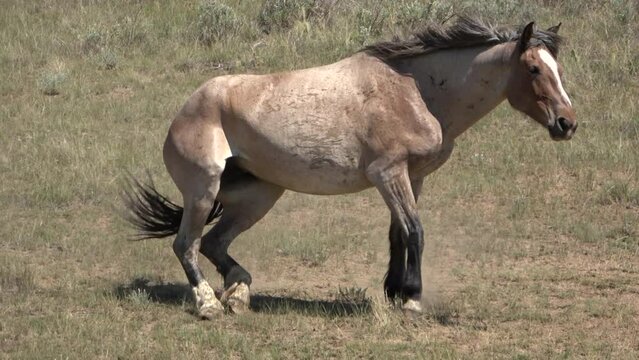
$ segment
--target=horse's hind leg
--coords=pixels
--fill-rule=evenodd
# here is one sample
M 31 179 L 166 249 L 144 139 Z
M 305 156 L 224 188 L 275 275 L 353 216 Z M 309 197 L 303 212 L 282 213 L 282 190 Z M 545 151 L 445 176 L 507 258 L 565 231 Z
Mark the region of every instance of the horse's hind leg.
M 222 175 L 230 151 L 221 129 L 212 127 L 205 123 L 191 117 L 179 116 L 172 125 L 164 146 L 164 161 L 170 175 L 183 196 L 184 208 L 181 221 L 177 235 L 173 245 L 173 249 L 183 267 L 194 294 L 199 315 L 205 318 L 211 318 L 223 312 L 224 308 L 220 301 L 216 298 L 213 290 L 205 279 L 203 274 L 198 265 L 198 256 L 202 233 L 210 213 L 214 206 L 219 189 Z
M 181 264 L 192 288 L 196 303 L 197 311 L 201 317 L 210 319 L 223 312 L 224 308 L 220 301 L 216 298 L 213 290 L 205 279 L 203 274 L 198 264 L 198 252 L 200 247 L 202 231 L 206 223 L 207 218 L 212 210 L 219 185 L 219 176 L 207 176 L 208 180 L 202 179 L 195 174 L 192 183 L 192 191 L 183 191 L 184 205 L 184 210 L 179 230 L 173 245 L 173 249 Z
M 222 312 L 224 309 L 221 303 L 216 297 L 211 287 L 205 279 L 203 274 L 198 265 L 198 251 L 200 246 L 201 236 L 204 227 L 208 216 L 213 206 L 214 199 L 207 195 L 202 196 L 184 196 L 184 210 L 179 232 L 173 244 L 173 249 L 181 264 L 184 270 L 189 282 L 192 287 L 198 312 L 201 317 L 209 319 Z
M 228 254 L 228 249 L 232 241 L 241 233 L 247 230 L 263 217 L 268 212 L 283 193 L 284 189 L 258 179 L 247 173 L 243 173 L 233 166 L 229 166 L 223 176 L 222 187 L 217 199 L 223 204 L 224 208 L 220 221 L 203 237 L 200 250 L 216 267 L 219 273 L 223 276 L 225 291 L 221 299 L 227 304 L 232 312 L 238 313 L 244 311 L 249 305 L 249 287 L 251 283 L 251 275 Z

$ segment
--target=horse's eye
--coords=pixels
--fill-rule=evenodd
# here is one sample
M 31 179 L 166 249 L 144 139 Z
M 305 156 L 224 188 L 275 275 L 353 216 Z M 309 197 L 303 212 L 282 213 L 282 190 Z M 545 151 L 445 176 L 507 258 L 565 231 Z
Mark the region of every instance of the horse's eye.
M 534 75 L 538 75 L 540 72 L 540 71 L 539 67 L 535 66 L 531 66 L 529 69 L 529 72 Z

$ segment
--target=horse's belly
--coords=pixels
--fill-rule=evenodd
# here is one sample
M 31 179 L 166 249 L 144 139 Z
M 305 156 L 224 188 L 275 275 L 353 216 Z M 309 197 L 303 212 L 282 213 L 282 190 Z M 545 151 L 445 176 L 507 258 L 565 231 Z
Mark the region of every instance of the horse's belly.
M 239 165 L 257 177 L 290 190 L 304 193 L 330 195 L 357 192 L 365 189 L 371 186 L 363 171 L 358 164 L 358 159 L 345 157 L 332 157 L 330 153 L 299 151 L 295 151 L 285 154 L 279 151 L 274 150 L 256 154 L 240 154 L 238 161 Z
M 357 174 L 354 175 L 341 172 L 325 171 L 308 171 L 305 176 L 299 176 L 299 174 L 289 173 L 287 177 L 270 176 L 270 174 L 258 175 L 261 178 L 293 191 L 310 194 L 325 195 L 334 195 L 358 192 L 370 187 L 371 185 L 365 178 L 363 179 Z

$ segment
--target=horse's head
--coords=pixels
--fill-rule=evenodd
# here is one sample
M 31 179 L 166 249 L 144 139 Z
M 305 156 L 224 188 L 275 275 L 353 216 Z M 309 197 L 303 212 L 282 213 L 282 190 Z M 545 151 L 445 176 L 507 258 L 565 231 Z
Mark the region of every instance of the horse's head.
M 524 28 L 518 41 L 513 60 L 514 64 L 507 88 L 507 97 L 510 104 L 516 109 L 526 114 L 548 129 L 553 140 L 570 140 L 577 128 L 577 124 L 571 101 L 563 88 L 561 79 L 562 69 L 556 60 L 559 25 L 542 32 L 535 32 L 534 23 L 530 23 Z M 546 41 L 539 37 L 546 37 Z M 547 46 L 550 42 L 554 46 Z

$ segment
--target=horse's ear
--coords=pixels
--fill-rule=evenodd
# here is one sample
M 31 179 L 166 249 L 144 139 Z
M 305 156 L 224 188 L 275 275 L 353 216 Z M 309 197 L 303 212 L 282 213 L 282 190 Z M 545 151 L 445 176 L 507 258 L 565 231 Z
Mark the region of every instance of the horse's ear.
M 558 32 L 562 24 L 561 21 L 558 25 L 554 26 L 551 27 L 547 29 L 547 31 L 556 34 L 558 34 Z
M 522 51 L 524 51 L 528 46 L 528 44 L 532 36 L 534 29 L 534 22 L 531 22 L 527 25 L 526 25 L 522 32 L 521 37 L 520 35 L 519 45 Z

